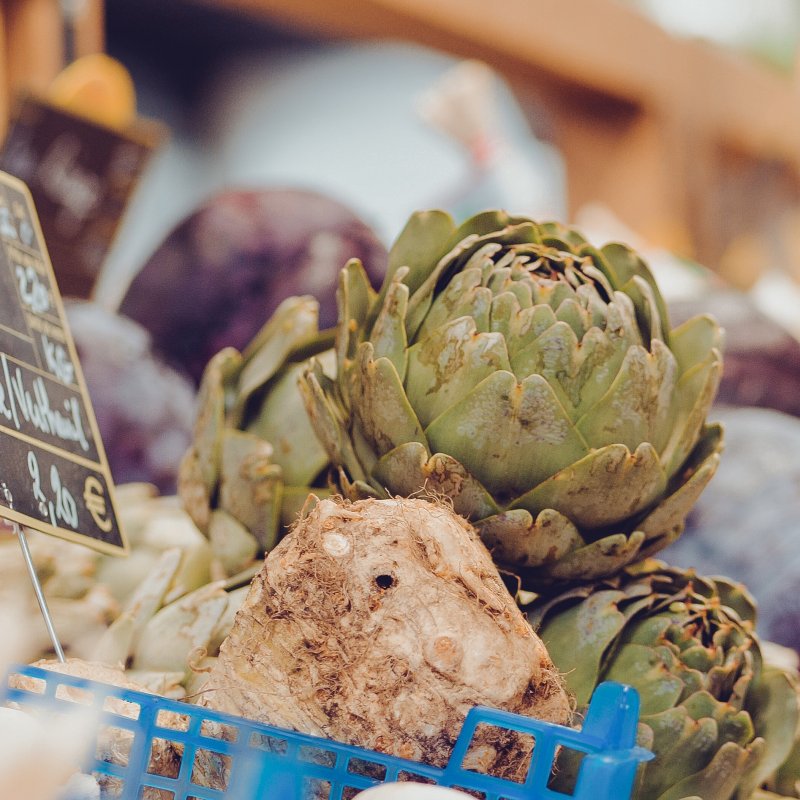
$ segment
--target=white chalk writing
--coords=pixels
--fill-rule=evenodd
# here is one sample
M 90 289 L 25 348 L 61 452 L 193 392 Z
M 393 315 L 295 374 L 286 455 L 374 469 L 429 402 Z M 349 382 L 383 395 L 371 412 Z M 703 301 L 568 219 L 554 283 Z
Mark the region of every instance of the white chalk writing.
M 34 313 L 39 314 L 48 311 L 51 306 L 50 293 L 47 284 L 42 281 L 36 271 L 31 266 L 25 267 L 18 264 L 15 267 L 18 283 L 19 293 L 22 300 Z
M 62 344 L 51 341 L 45 334 L 41 334 L 42 345 L 47 369 L 51 371 L 58 379 L 65 383 L 69 384 L 73 383 L 75 370 L 73 365 L 65 348 Z
M 77 505 L 71 492 L 63 483 L 59 472 L 55 464 L 51 465 L 50 472 L 50 487 L 54 495 L 54 500 L 48 499 L 42 488 L 40 471 L 38 461 L 34 453 L 29 450 L 27 458 L 28 468 L 32 481 L 32 488 L 34 497 L 39 504 L 40 514 L 49 517 L 51 523 L 55 528 L 62 522 L 77 530 L 78 525 L 78 516 Z
M 18 366 L 10 370 L 6 354 L 0 354 L 6 385 L 4 395 L 8 397 L 12 414 L 17 430 L 21 429 L 21 420 L 32 426 L 36 431 L 54 436 L 64 441 L 77 442 L 85 453 L 90 449 L 84 430 L 80 404 L 74 395 L 64 399 L 62 410 L 52 408 L 46 384 L 40 376 L 35 377 L 28 386 L 22 371 Z
M 57 138 L 44 155 L 37 171 L 37 175 L 46 193 L 68 211 L 73 223 L 82 224 L 99 203 L 101 195 L 101 181 L 97 176 L 88 171 L 78 163 L 82 143 L 77 137 L 69 133 L 65 133 Z

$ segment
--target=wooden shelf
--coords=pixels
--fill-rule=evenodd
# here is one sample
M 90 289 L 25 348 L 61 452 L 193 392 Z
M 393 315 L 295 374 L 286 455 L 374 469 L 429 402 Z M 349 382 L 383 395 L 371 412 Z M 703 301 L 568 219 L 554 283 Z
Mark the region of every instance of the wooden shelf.
M 393 39 L 429 45 L 463 57 L 481 58 L 504 74 L 527 109 L 550 116 L 550 136 L 566 155 L 572 210 L 592 200 L 606 203 L 629 225 L 657 242 L 724 269 L 726 251 L 737 237 L 764 226 L 766 215 L 800 202 L 800 94 L 792 80 L 746 58 L 698 41 L 676 39 L 620 0 L 492 0 L 420 0 L 200 0 L 212 5 L 258 16 L 274 24 L 322 38 Z M 755 186 L 763 195 L 751 196 Z

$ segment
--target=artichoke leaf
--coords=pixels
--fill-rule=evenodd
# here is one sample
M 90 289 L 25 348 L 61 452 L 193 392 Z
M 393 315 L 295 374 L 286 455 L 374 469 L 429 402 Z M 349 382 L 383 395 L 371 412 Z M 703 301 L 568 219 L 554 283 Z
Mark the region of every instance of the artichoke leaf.
M 523 217 L 512 216 L 502 210 L 486 210 L 475 215 L 464 222 L 453 235 L 450 243 L 451 247 L 468 236 L 491 237 L 492 241 L 504 242 L 503 236 L 508 228 L 513 228 L 523 224 L 530 225 L 530 221 Z M 534 241 L 541 241 L 537 234 Z
M 577 342 L 582 340 L 589 327 L 589 321 L 588 316 L 576 298 L 567 298 L 556 308 L 556 318 L 560 321 L 566 323 L 572 330 L 576 337 Z
M 364 324 L 370 310 L 375 307 L 377 296 L 370 283 L 369 278 L 361 262 L 357 259 L 351 259 L 340 273 L 337 291 L 337 303 L 339 311 L 339 323 L 336 330 L 336 340 L 335 344 L 337 371 L 343 373 L 349 360 L 354 357 L 360 334 L 360 326 Z
M 622 444 L 609 445 L 593 452 L 550 477 L 529 492 L 516 499 L 510 507 L 527 509 L 534 516 L 546 508 L 556 509 L 571 519 L 578 527 L 592 529 L 605 527 L 638 513 L 649 506 L 662 495 L 666 488 L 667 481 L 655 449 L 648 443 L 642 443 L 633 454 Z
M 659 340 L 654 340 L 652 353 L 641 346 L 635 345 L 627 349 L 620 368 L 603 397 L 578 420 L 576 426 L 592 447 L 601 447 L 615 443 L 625 444 L 633 452 L 641 441 L 656 444 L 663 428 L 669 429 L 671 403 L 677 377 L 677 365 L 669 350 Z
M 694 775 L 708 765 L 718 748 L 717 725 L 711 717 L 696 720 L 689 716 L 684 708 L 678 706 L 649 716 L 642 722 L 654 733 L 651 749 L 662 755 L 643 768 L 643 778 L 640 796 L 660 797 L 662 793 L 670 789 L 679 775 L 685 774 Z M 670 769 L 671 764 L 680 765 L 674 770 Z
M 570 247 L 579 249 L 587 243 L 585 238 L 576 229 L 555 221 L 547 221 L 539 225 L 543 237 L 558 244 L 565 243 Z
M 310 296 L 288 297 L 278 307 L 272 316 L 257 335 L 248 345 L 243 354 L 243 365 L 239 376 L 236 413 L 244 409 L 251 394 L 270 380 L 286 360 L 292 350 L 317 336 L 318 301 Z
M 531 374 L 540 374 L 547 380 L 561 404 L 569 414 L 571 418 L 576 419 L 575 408 L 580 399 L 579 395 L 580 387 L 575 379 L 578 372 L 579 351 L 581 346 L 573 330 L 566 322 L 559 320 L 528 345 L 511 353 L 512 370 L 519 380 Z
M 219 499 L 219 508 L 230 514 L 250 531 L 262 547 L 267 549 L 275 543 L 276 526 L 280 505 L 280 486 L 283 481 L 282 469 L 272 462 L 273 447 L 267 442 L 249 433 L 227 429 L 221 435 L 221 468 Z
M 678 403 L 669 440 L 661 453 L 667 474 L 674 474 L 679 470 L 699 439 L 709 410 L 716 394 L 721 377 L 722 365 L 719 351 L 713 349 L 702 362 L 693 366 L 678 379 L 676 398 Z
M 735 614 L 742 621 L 749 621 L 755 626 L 757 609 L 755 599 L 743 584 L 721 577 L 715 577 L 715 583 L 724 607 Z
M 226 407 L 226 379 L 241 367 L 242 359 L 240 353 L 233 348 L 225 348 L 211 358 L 203 374 L 197 400 L 198 406 L 195 420 L 193 446 L 197 455 L 197 465 L 208 495 L 212 495 L 215 491 L 219 473 L 219 459 L 220 435 L 225 425 Z
M 681 780 L 658 796 L 658 800 L 684 800 L 689 797 L 698 797 L 704 800 L 729 800 L 735 795 L 737 787 L 742 778 L 760 758 L 763 750 L 763 740 L 756 739 L 749 747 L 744 749 L 732 742 L 727 742 L 718 749 L 710 763 L 702 770 Z
M 719 463 L 719 453 L 712 453 L 689 477 L 678 489 L 668 496 L 651 511 L 647 515 L 637 527 L 645 534 L 649 543 L 671 531 L 681 531 L 687 515 L 696 502 L 703 490 L 715 473 Z M 643 558 L 655 551 L 648 547 L 642 553 Z
M 628 535 L 621 533 L 606 536 L 571 552 L 562 559 L 548 566 L 547 574 L 548 580 L 594 580 L 614 573 L 641 557 L 640 552 L 645 541 L 645 534 L 639 530 Z
M 518 346 L 518 337 L 520 321 L 523 309 L 530 309 L 534 306 L 530 303 L 526 306 L 522 306 L 516 292 L 503 292 L 491 299 L 490 328 L 491 332 L 501 334 L 506 341 L 508 346 L 515 348 Z
M 711 350 L 722 350 L 723 334 L 716 320 L 709 315 L 698 315 L 684 322 L 671 331 L 671 337 L 670 346 L 678 362 L 681 374 L 685 373 L 694 366 L 704 361 Z
M 649 715 L 662 712 L 676 705 L 683 691 L 683 682 L 678 675 L 673 674 L 674 659 L 669 649 L 662 646 L 629 643 L 622 646 L 616 654 L 612 665 L 603 675 L 602 679 L 628 683 L 638 690 L 641 698 L 641 714 L 644 719 Z
M 586 452 L 586 445 L 571 423 L 546 380 L 540 375 L 529 376 L 519 383 L 511 372 L 496 371 L 482 381 L 463 398 L 438 417 L 427 427 L 426 432 L 432 450 L 448 453 L 461 463 L 469 466 L 470 472 L 496 497 L 513 497 L 521 494 L 564 467 L 581 458 Z
M 475 320 L 476 329 L 480 331 L 490 331 L 493 297 L 491 291 L 482 285 L 480 270 L 471 268 L 455 275 L 445 289 L 435 297 L 422 324 L 417 332 L 417 341 L 423 340 L 433 331 L 458 317 L 468 316 Z
M 545 509 L 535 519 L 526 509 L 515 509 L 490 516 L 475 523 L 482 540 L 498 563 L 518 567 L 536 567 L 557 562 L 561 558 L 584 545 L 584 541 L 577 529 L 567 517 L 552 509 Z
M 409 267 L 409 272 L 405 281 L 412 293 L 416 291 L 426 278 L 431 264 L 436 264 L 448 250 L 452 249 L 452 241 L 456 226 L 451 216 L 444 211 L 432 210 L 414 213 L 404 227 L 390 250 L 384 287 L 388 286 L 398 269 L 402 267 Z
M 766 667 L 750 688 L 747 697 L 747 709 L 752 717 L 756 735 L 764 739 L 765 749 L 763 756 L 748 775 L 743 783 L 742 796 L 747 797 L 749 792 L 756 789 L 784 763 L 792 751 L 800 719 L 797 679 L 780 668 Z
M 776 791 L 789 797 L 800 796 L 800 738 L 795 738 L 794 744 L 788 757 L 779 768 L 770 782 L 772 788 Z
M 386 358 L 375 358 L 371 343 L 365 342 L 359 345 L 356 360 L 350 375 L 350 393 L 354 411 L 353 417 L 378 457 L 384 455 L 395 447 L 405 442 L 414 441 L 427 445 L 428 441 L 422 426 L 407 397 L 400 378 L 392 362 Z
M 209 520 L 209 511 L 211 495 L 202 469 L 197 451 L 194 446 L 190 446 L 182 458 L 179 467 L 177 479 L 178 489 L 182 504 L 194 523 L 201 532 L 206 533 Z M 214 488 L 216 488 L 216 474 Z
M 406 379 L 406 358 L 407 340 L 405 326 L 405 319 L 409 295 L 408 287 L 398 280 L 391 284 L 384 298 L 370 335 L 370 340 L 374 349 L 374 358 L 386 358 L 391 361 L 402 381 Z
M 509 370 L 510 366 L 504 337 L 497 333 L 478 333 L 473 319 L 469 317 L 460 317 L 428 335 L 425 339 L 408 349 L 408 371 L 405 383 L 408 398 L 422 425 L 426 425 L 469 392 L 481 381 L 497 370 Z
M 224 570 L 226 575 L 233 575 L 241 571 L 254 561 L 259 548 L 259 543 L 249 530 L 232 515 L 221 509 L 211 511 L 209 527 L 209 539 L 212 551 Z
M 671 346 L 671 335 L 669 331 L 669 316 L 667 306 L 658 288 L 657 283 L 650 269 L 637 253 L 624 244 L 612 242 L 602 247 L 600 251 L 605 259 L 605 263 L 611 265 L 616 281 L 615 288 L 624 290 L 634 276 L 643 279 L 649 286 L 653 295 L 654 306 L 660 321 L 661 332 L 659 337 L 666 345 Z
M 298 384 L 309 421 L 319 441 L 335 465 L 344 466 L 353 480 L 366 480 L 366 474 L 354 452 L 353 443 L 345 434 L 345 414 L 338 397 L 337 386 L 325 373 L 317 360 L 313 359 L 310 364 L 301 374 Z
M 451 457 L 440 453 L 431 456 L 420 442 L 409 442 L 399 446 L 383 456 L 376 464 L 372 472 L 373 483 L 383 488 L 391 486 L 394 493 L 409 497 L 421 491 L 428 491 L 435 495 L 445 495 L 451 499 L 456 513 L 473 520 L 496 514 L 498 510 L 490 495 L 461 464 Z
M 586 706 L 598 682 L 603 679 L 602 670 L 605 653 L 625 625 L 625 618 L 616 605 L 623 596 L 621 592 L 614 590 L 599 591 L 568 607 L 559 609 L 558 614 L 546 618 L 537 631 L 560 671 L 569 674 L 569 688 L 580 708 Z
M 272 445 L 272 461 L 282 468 L 284 482 L 296 485 L 309 485 L 329 461 L 327 453 L 317 437 L 303 405 L 298 380 L 306 366 L 302 364 L 292 364 L 283 368 L 274 381 L 267 396 L 261 401 L 257 415 L 244 427 L 247 432 Z M 333 355 L 331 350 L 317 355 L 318 363 L 324 368 L 330 368 Z
M 509 323 L 511 334 L 508 338 L 508 346 L 512 348 L 510 354 L 513 363 L 517 353 L 521 353 L 523 350 L 557 322 L 554 311 L 548 304 L 538 304 L 512 313 Z M 502 305 L 498 305 L 499 314 L 509 313 L 511 309 L 507 311 Z

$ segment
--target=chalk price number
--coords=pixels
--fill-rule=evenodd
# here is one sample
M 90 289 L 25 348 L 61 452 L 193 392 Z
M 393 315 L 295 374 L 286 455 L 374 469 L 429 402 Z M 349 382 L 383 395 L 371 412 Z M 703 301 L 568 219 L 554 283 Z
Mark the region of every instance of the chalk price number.
M 34 497 L 39 503 L 39 510 L 43 517 L 49 517 L 51 523 L 54 527 L 58 527 L 60 521 L 76 530 L 78 526 L 78 516 L 77 505 L 73 496 L 67 487 L 63 485 L 57 468 L 54 463 L 50 469 L 50 485 L 56 500 L 49 500 L 43 491 L 38 460 L 33 452 L 29 450 L 27 458 L 28 468 L 32 481 L 32 486 Z

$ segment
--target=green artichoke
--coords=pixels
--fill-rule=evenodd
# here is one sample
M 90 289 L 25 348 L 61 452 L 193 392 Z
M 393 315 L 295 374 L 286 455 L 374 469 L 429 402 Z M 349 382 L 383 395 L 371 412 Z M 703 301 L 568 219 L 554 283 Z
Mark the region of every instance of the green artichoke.
M 784 763 L 791 750 L 799 715 L 795 675 L 764 663 L 754 631 L 755 606 L 745 589 L 723 578 L 707 578 L 649 559 L 597 584 L 575 588 L 533 605 L 528 615 L 581 710 L 585 708 L 596 685 L 604 680 L 622 681 L 638 689 L 641 701 L 639 744 L 654 751 L 656 758 L 645 766 L 635 798 L 654 800 L 747 798 Z M 560 772 L 560 780 L 570 779 L 570 764 Z
M 296 382 L 309 357 L 316 356 L 317 363 L 334 368 L 333 334 L 317 331 L 318 302 L 309 296 L 287 298 L 242 353 L 232 348 L 223 349 L 209 361 L 201 381 L 193 441 L 182 462 L 179 477 L 179 493 L 185 507 L 199 529 L 209 537 L 212 547 L 229 575 L 245 567 L 257 552 L 269 550 L 296 516 L 311 491 L 323 496 L 330 494 L 325 484 L 329 459 L 310 426 Z
M 686 514 L 716 469 L 722 438 L 720 426 L 704 424 L 721 374 L 720 329 L 711 317 L 698 317 L 670 331 L 664 302 L 647 266 L 631 249 L 617 243 L 594 249 L 573 229 L 494 211 L 474 216 L 457 229 L 448 214 L 434 210 L 413 215 L 390 252 L 388 274 L 379 293 L 374 292 L 358 260 L 343 269 L 338 295 L 337 379 L 329 379 L 319 365 L 303 374 L 302 386 L 311 420 L 340 476 L 341 489 L 348 496 L 410 495 L 425 489 L 452 498 L 456 511 L 474 522 L 499 565 L 523 576 L 523 584 L 533 587 L 556 580 L 588 580 L 607 575 L 666 546 L 681 533 Z

